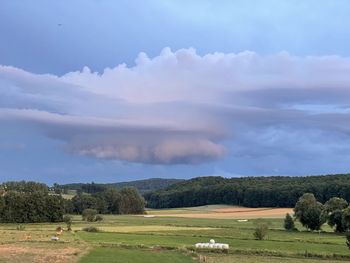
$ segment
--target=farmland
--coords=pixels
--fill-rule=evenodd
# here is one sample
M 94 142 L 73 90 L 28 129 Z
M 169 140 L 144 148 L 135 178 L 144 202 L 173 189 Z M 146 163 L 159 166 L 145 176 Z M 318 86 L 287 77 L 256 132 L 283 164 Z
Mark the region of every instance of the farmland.
M 128 215 L 104 215 L 104 221 L 90 223 L 82 221 L 80 216 L 73 216 L 72 232 L 64 231 L 57 242 L 50 240 L 58 224 L 49 223 L 37 224 L 25 224 L 20 228 L 18 224 L 0 224 L 1 241 L 0 250 L 0 262 L 147 262 L 197 262 L 205 257 L 206 262 L 218 262 L 222 263 L 231 262 L 305 262 L 309 263 L 320 262 L 350 262 L 350 252 L 346 246 L 344 236 L 333 233 L 329 226 L 324 225 L 321 232 L 308 232 L 297 223 L 298 232 L 288 232 L 283 229 L 283 218 L 288 209 L 252 209 L 237 207 L 216 205 L 191 208 L 148 210 L 146 217 L 142 215 L 134 216 Z M 196 242 L 207 242 L 213 238 L 218 242 L 230 244 L 230 249 L 226 252 L 195 250 L 193 246 Z M 265 240 L 255 240 L 253 234 L 257 218 L 262 218 L 269 223 L 270 230 Z M 96 233 L 81 231 L 85 226 L 94 226 L 100 230 Z M 244 218 L 248 221 L 238 220 Z

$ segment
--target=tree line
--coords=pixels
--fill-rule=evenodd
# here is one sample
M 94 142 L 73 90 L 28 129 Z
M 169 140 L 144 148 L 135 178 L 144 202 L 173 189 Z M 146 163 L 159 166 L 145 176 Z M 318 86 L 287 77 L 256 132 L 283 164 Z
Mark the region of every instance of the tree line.
M 99 192 L 92 194 L 80 193 L 75 196 L 70 200 L 66 200 L 65 207 L 66 213 L 73 214 L 81 214 L 86 209 L 94 209 L 100 214 L 140 214 L 144 213 L 145 202 L 142 196 L 138 192 L 135 188 L 129 187 L 125 187 L 120 190 L 113 188 L 107 188 L 101 192 Z
M 119 190 L 114 188 L 104 188 L 103 191 L 92 194 L 80 193 L 75 196 L 70 200 L 64 199 L 61 195 L 44 184 L 32 182 L 20 181 L 22 182 L 7 182 L 0 185 L 0 222 L 7 223 L 27 223 L 50 222 L 62 222 L 65 214 L 82 214 L 85 209 L 94 209 L 101 214 L 140 214 L 144 213 L 145 202 L 142 196 L 138 193 L 136 189 L 131 187 L 125 187 Z
M 10 182 L 0 185 L 0 222 L 13 223 L 23 223 L 46 222 L 60 222 L 63 220 L 64 210 L 64 199 L 59 195 L 50 195 L 48 187 L 43 184 L 32 182 L 26 182 Z
M 237 178 L 209 177 L 201 177 L 188 180 L 174 184 L 162 190 L 145 193 L 146 206 L 152 208 L 164 208 L 187 207 L 214 204 L 222 204 L 237 205 L 249 207 L 293 207 L 300 197 L 305 193 L 312 193 L 320 202 L 324 203 L 332 197 L 340 197 L 350 202 L 350 174 L 333 175 L 298 177 L 277 176 L 275 177 L 249 177 Z
M 126 182 L 112 183 L 103 183 L 105 184 L 90 182 L 92 183 L 76 183 L 60 185 L 56 183 L 53 185 L 53 189 L 57 192 L 61 193 L 67 193 L 71 190 L 75 190 L 79 192 L 92 193 L 90 194 L 101 192 L 108 188 L 115 188 L 120 189 L 126 187 L 132 187 L 137 188 L 138 192 L 142 194 L 146 192 L 151 191 L 163 189 L 173 184 L 174 184 L 185 180 L 180 179 L 176 179 L 154 178 L 139 180 Z
M 331 198 L 323 204 L 316 199 L 312 193 L 304 193 L 299 199 L 296 204 L 294 208 L 294 217 L 299 220 L 301 224 L 309 230 L 320 230 L 323 224 L 326 223 L 333 228 L 335 232 L 341 233 L 346 232 L 350 230 L 350 207 L 348 202 L 342 198 L 336 197 Z M 286 216 L 285 223 L 290 219 L 286 220 L 288 216 Z M 291 226 L 287 227 L 284 227 L 287 229 Z

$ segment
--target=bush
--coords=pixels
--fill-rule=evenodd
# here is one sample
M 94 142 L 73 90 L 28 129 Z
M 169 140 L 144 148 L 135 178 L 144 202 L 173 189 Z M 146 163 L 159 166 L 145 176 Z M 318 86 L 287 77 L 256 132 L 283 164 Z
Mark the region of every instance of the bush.
M 267 234 L 269 229 L 269 225 L 268 222 L 265 222 L 261 220 L 260 220 L 256 222 L 256 227 L 253 234 L 255 238 L 255 239 L 259 240 L 263 240 Z
M 85 221 L 92 222 L 96 221 L 97 210 L 93 209 L 85 209 L 82 213 L 82 219 Z
M 287 213 L 285 218 L 284 221 L 284 228 L 289 231 L 293 231 L 296 230 L 293 218 L 292 217 L 289 213 Z
M 102 215 L 98 215 L 95 217 L 95 221 L 102 221 L 103 219 Z
M 20 231 L 24 231 L 25 230 L 25 226 L 21 225 L 19 225 L 15 228 Z
M 90 232 L 100 232 L 100 231 L 97 227 L 91 226 L 87 227 L 86 227 L 82 229 L 83 231 Z
M 73 217 L 69 215 L 65 215 L 63 218 L 63 220 L 66 224 L 67 226 L 67 230 L 69 231 L 73 230 L 71 228 Z

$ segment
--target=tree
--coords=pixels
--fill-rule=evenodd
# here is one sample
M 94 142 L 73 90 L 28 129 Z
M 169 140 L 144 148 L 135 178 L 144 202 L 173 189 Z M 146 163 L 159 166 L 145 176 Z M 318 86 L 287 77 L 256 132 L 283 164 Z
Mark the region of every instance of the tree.
M 96 221 L 97 210 L 93 209 L 85 209 L 82 213 L 82 219 L 85 221 L 92 222 Z
M 294 221 L 292 217 L 289 213 L 287 213 L 284 221 L 284 228 L 289 231 L 292 231 L 296 229 L 295 226 Z
M 55 194 L 61 194 L 62 193 L 62 189 L 59 184 L 55 183 L 54 183 L 52 188 Z
M 120 210 L 120 214 L 139 214 L 144 213 L 144 209 L 145 205 L 144 199 L 140 196 L 136 189 L 132 187 L 124 187 L 120 192 L 121 196 L 121 200 L 119 208 Z
M 341 198 L 335 197 L 333 197 L 326 202 L 324 206 L 323 216 L 331 227 L 335 227 L 335 232 L 343 232 L 345 231 L 345 227 L 343 225 L 343 221 L 342 219 L 343 215 L 343 211 L 348 205 L 347 201 Z
M 71 228 L 73 217 L 69 215 L 65 215 L 63 218 L 63 220 L 66 224 L 67 226 L 67 230 L 70 231 L 73 229 Z
M 107 209 L 108 212 L 112 214 L 120 214 L 120 210 L 121 196 L 120 192 L 115 188 L 109 188 L 103 193 L 103 197 L 106 203 Z
M 346 232 L 347 231 L 350 229 L 350 207 L 347 208 L 342 211 L 342 226 Z
M 313 194 L 309 193 L 306 193 L 302 196 L 301 196 L 295 206 L 294 211 L 295 216 L 302 224 L 302 225 L 308 229 L 313 230 L 320 230 L 320 229 L 322 225 L 325 221 L 323 217 L 322 218 L 323 205 L 317 201 Z
M 333 212 L 337 210 L 341 210 L 345 209 L 348 205 L 348 202 L 342 198 L 336 197 L 334 197 L 330 199 L 324 204 L 324 211 L 328 213 L 329 213 Z
M 2 187 L 5 190 L 0 198 L 0 222 L 13 223 L 27 223 L 50 222 L 61 222 L 63 218 L 63 214 L 64 210 L 62 197 L 57 195 L 49 195 L 48 187 L 43 184 L 39 184 L 32 182 L 12 182 L 4 183 Z

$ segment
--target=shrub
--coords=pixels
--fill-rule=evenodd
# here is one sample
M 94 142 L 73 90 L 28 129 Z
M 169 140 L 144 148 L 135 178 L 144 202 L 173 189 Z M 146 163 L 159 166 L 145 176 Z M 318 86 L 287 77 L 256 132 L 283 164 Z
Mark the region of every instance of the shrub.
M 85 209 L 82 213 L 82 219 L 85 221 L 92 222 L 96 221 L 97 210 L 93 209 Z
M 289 231 L 293 231 L 296 230 L 293 218 L 292 217 L 289 213 L 287 213 L 285 218 L 284 221 L 284 228 Z
M 66 224 L 67 226 L 67 230 L 69 231 L 73 230 L 71 228 L 73 217 L 69 215 L 65 215 L 63 218 L 63 220 Z
M 102 215 L 98 215 L 95 217 L 95 221 L 102 221 L 103 219 Z
M 90 232 L 100 232 L 100 231 L 97 227 L 91 226 L 87 227 L 86 227 L 82 229 L 83 231 Z
M 267 234 L 269 229 L 268 223 L 264 222 L 261 222 L 257 223 L 255 230 L 253 234 L 254 234 L 255 239 L 259 240 L 263 240 Z
M 24 231 L 25 230 L 25 226 L 21 225 L 19 225 L 15 228 L 20 231 Z

